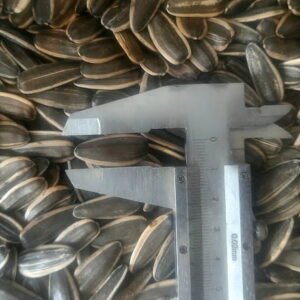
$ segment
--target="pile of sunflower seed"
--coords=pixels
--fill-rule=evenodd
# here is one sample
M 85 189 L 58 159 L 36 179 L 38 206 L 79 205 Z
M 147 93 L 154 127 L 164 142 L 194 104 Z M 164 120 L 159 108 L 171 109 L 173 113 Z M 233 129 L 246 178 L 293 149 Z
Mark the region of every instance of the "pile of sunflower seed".
M 127 200 L 73 189 L 64 173 L 65 168 L 141 166 L 185 165 L 184 134 L 179 130 L 158 130 L 147 133 L 114 135 L 91 138 L 81 137 L 67 138 L 62 136 L 62 129 L 70 113 L 103 104 L 165 85 L 192 83 L 216 83 L 243 82 L 245 86 L 245 101 L 248 106 L 288 103 L 291 111 L 277 123 L 291 133 L 293 138 L 284 141 L 273 139 L 252 139 L 246 141 L 246 157 L 253 170 L 254 245 L 256 256 L 257 299 L 300 299 L 300 137 L 298 108 L 300 103 L 300 0 L 114 0 L 0 0 L 0 253 L 0 299 L 28 300 L 43 299 L 55 300 L 102 299 L 176 299 L 176 280 L 174 270 L 174 232 L 172 212 L 162 208 L 145 205 Z

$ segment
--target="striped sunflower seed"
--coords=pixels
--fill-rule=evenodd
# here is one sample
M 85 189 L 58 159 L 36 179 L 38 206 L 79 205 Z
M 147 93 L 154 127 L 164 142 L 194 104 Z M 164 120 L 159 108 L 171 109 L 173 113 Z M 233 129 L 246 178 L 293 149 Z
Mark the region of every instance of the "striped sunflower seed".
M 19 299 L 28 300 L 42 300 L 42 298 L 14 281 L 8 280 L 0 279 L 0 297 L 3 299 L 8 299 L 15 300 Z
M 134 64 L 125 56 L 121 56 L 108 62 L 106 62 L 99 64 L 94 64 L 83 62 L 80 69 L 81 73 L 85 78 L 94 79 L 104 79 L 123 74 L 132 70 L 138 69 L 138 66 Z
M 115 75 L 115 76 L 103 79 L 92 79 L 84 78 L 77 81 L 74 84 L 79 87 L 90 89 L 94 89 L 99 90 L 97 89 L 108 90 L 113 90 L 122 89 L 134 86 L 140 83 L 141 78 L 139 70 L 131 70 L 133 71 L 126 72 L 119 75 Z
M 112 300 L 116 292 L 120 286 L 123 282 L 126 276 L 128 271 L 128 267 L 125 265 L 119 265 L 107 278 L 103 283 L 102 285 L 95 293 L 90 299 L 93 300 L 99 300 L 103 299 Z
M 28 250 L 22 251 L 20 254 L 18 266 L 19 266 L 19 272 L 24 276 L 32 278 L 42 277 L 58 271 L 63 269 L 74 261 L 76 257 L 73 249 L 68 246 L 59 244 L 47 244 L 49 245 L 44 245 Z
M 1 45 L 8 55 L 13 59 L 16 64 L 20 66 L 23 70 L 26 70 L 39 64 L 40 64 L 40 62 L 38 58 L 33 54 L 29 51 L 14 43 L 7 40 L 3 40 L 2 42 L 1 40 Z
M 51 163 L 49 167 L 45 172 L 43 176 L 47 182 L 49 188 L 52 187 L 57 186 L 58 182 L 59 184 L 60 176 L 60 170 L 61 172 L 59 165 L 54 163 Z M 66 203 L 70 203 L 69 204 L 73 202 L 73 197 L 69 198 L 71 199 L 66 198 L 64 202 L 64 204 Z
M 49 280 L 49 300 L 63 299 L 74 300 L 80 300 L 80 295 L 75 281 L 73 277 L 68 270 L 66 268 L 62 270 L 51 274 L 50 273 Z
M 275 283 L 295 283 L 299 282 L 300 277 L 300 273 L 292 270 L 288 268 L 278 265 L 272 265 L 268 267 L 265 272 L 268 279 Z
M 262 246 L 263 252 L 260 253 L 258 258 L 260 267 L 265 267 L 269 265 L 277 259 L 280 255 L 284 249 L 291 235 L 294 224 L 293 218 L 277 224 L 272 227 L 268 236 L 266 240 L 264 241 Z
M 79 88 L 71 85 L 67 85 L 39 93 L 34 94 L 28 96 L 31 100 L 37 103 L 47 106 L 60 109 L 64 109 L 79 110 L 89 108 L 91 105 L 91 94 L 88 90 Z M 63 99 L 63 101 L 60 100 Z
M 202 39 L 206 36 L 208 29 L 207 22 L 205 18 L 195 17 L 191 18 L 187 17 L 176 17 L 176 24 L 181 33 L 186 37 L 192 39 L 198 40 Z
M 40 177 L 33 177 L 17 184 L 5 193 L 0 199 L 0 206 L 2 210 L 9 211 L 13 211 L 22 209 L 26 207 L 40 195 L 47 187 L 47 183 L 44 178 Z
M 172 227 L 172 218 L 170 214 L 165 214 L 158 217 L 149 224 L 141 235 L 135 247 L 131 257 L 129 265 L 129 269 L 131 272 L 135 272 L 141 269 L 149 263 L 154 257 L 158 252 L 163 242 L 170 232 Z
M 96 291 L 103 283 L 116 266 L 121 255 L 122 247 L 120 242 L 112 242 L 98 250 L 89 257 L 80 265 L 75 269 L 74 275 L 79 287 L 80 291 L 84 297 L 88 297 L 93 295 Z
M 275 18 L 267 18 L 269 19 L 264 19 L 259 22 L 256 28 L 257 32 L 259 32 L 260 33 L 262 37 L 268 37 L 276 34 L 276 29 L 278 22 L 279 21 Z
M 36 109 L 39 115 L 48 123 L 53 126 L 57 129 L 62 131 L 64 127 L 67 120 L 67 118 L 65 114 L 60 110 L 52 107 L 45 106 L 41 104 L 37 104 L 36 107 Z
M 29 133 L 26 128 L 12 121 L 0 121 L 0 149 L 12 149 L 20 146 L 25 145 L 30 141 L 30 137 Z
M 164 59 L 163 59 L 157 54 L 153 52 L 148 51 L 146 52 L 145 53 L 145 58 L 143 62 L 140 65 L 143 70 L 149 74 L 153 76 L 163 76 L 167 73 L 168 69 L 168 65 Z
M 143 31 L 156 13 L 160 6 L 163 2 L 162 0 L 157 0 L 144 2 L 137 0 L 133 0 L 130 4 L 130 27 L 132 31 L 137 32 Z
M 69 39 L 64 30 L 48 29 L 50 30 L 45 30 L 35 35 L 34 44 L 37 49 L 46 54 L 52 57 L 67 59 L 74 60 L 81 60 L 77 52 L 76 45 L 71 41 Z
M 148 147 L 147 146 L 147 140 L 143 137 L 137 135 L 131 134 L 117 134 L 115 135 L 109 135 L 98 138 L 84 142 L 80 144 L 76 147 L 74 152 L 76 157 L 86 162 L 101 166 L 128 166 L 133 165 L 137 163 L 143 159 L 147 154 Z
M 168 278 L 174 273 L 175 269 L 175 236 L 174 232 L 171 232 L 165 240 L 160 249 L 154 262 L 153 271 L 153 277 L 156 281 L 160 281 L 164 280 Z
M 95 39 L 89 43 L 85 44 L 79 46 L 77 50 L 79 55 L 83 61 L 90 63 L 102 63 L 107 62 L 123 55 L 124 55 L 122 49 L 115 40 L 111 37 L 103 37 Z
M 194 66 L 190 61 L 186 61 L 186 62 L 180 65 L 173 65 L 169 64 L 168 70 L 168 74 L 169 74 L 175 78 L 184 80 L 186 79 L 193 80 L 197 79 L 197 78 L 199 74 L 199 69 Z
M 32 202 L 30 204 L 27 208 L 25 214 L 25 220 L 30 221 L 39 216 L 53 209 L 71 204 L 73 200 L 73 194 L 69 187 L 62 185 L 51 187 L 45 190 Z
M 28 248 L 32 248 L 37 246 L 48 242 L 55 239 L 61 231 L 76 221 L 72 214 L 74 206 L 68 206 L 66 207 L 58 208 L 39 216 L 26 225 L 23 230 L 20 234 L 20 238 L 24 247 Z M 39 233 L 43 232 L 43 234 Z
M 103 26 L 107 29 L 112 31 L 113 32 L 119 32 L 124 30 L 129 29 L 129 18 L 130 0 L 117 0 L 112 3 L 112 4 L 103 14 L 101 18 L 101 22 Z
M 154 16 L 148 25 L 148 29 L 152 40 L 159 52 L 166 60 L 172 64 L 181 64 L 191 56 L 191 50 L 187 40 L 168 16 L 164 13 L 160 11 Z
M 164 298 L 171 299 L 176 297 L 177 295 L 177 283 L 176 279 L 170 279 L 168 280 L 162 281 L 148 285 L 142 292 L 137 295 L 136 299 L 139 300 L 144 300 L 159 299 Z
M 31 120 L 35 118 L 36 116 L 36 111 L 34 106 L 31 102 L 24 98 L 18 95 L 11 93 L 1 91 L 0 94 L 0 112 L 14 119 L 21 120 Z
M 115 197 L 105 196 L 102 196 L 86 201 L 74 207 L 73 215 L 77 218 L 86 219 L 84 218 L 97 219 L 114 219 L 124 217 L 133 214 L 140 209 L 141 205 L 140 203 L 133 201 Z
M 15 79 L 18 77 L 19 73 L 19 68 L 17 64 L 15 62 L 5 51 L 1 49 L 0 52 L 0 76 L 4 78 L 11 79 Z
M 16 278 L 18 267 L 18 252 L 16 248 L 14 247 L 10 249 L 8 256 L 8 260 L 3 269 L 0 270 L 0 278 L 2 279 L 11 280 L 15 280 Z
M 265 154 L 260 147 L 255 144 L 250 140 L 247 140 L 245 144 L 245 156 L 246 162 L 250 164 L 257 170 L 258 170 L 262 169 L 267 159 L 266 155 Z
M 258 31 L 251 28 L 251 27 L 239 22 L 231 20 L 228 21 L 229 24 L 233 29 L 235 33 L 233 39 L 233 41 L 238 43 L 245 44 L 252 43 L 250 42 L 256 43 L 260 43 L 262 39 L 262 37 Z
M 280 75 L 278 71 L 271 61 L 260 47 L 253 43 L 249 43 L 246 49 L 246 57 L 251 76 L 255 87 L 257 92 L 266 103 L 271 104 L 278 103 L 282 101 L 284 97 L 284 89 L 282 80 Z
M 21 29 L 26 28 L 33 23 L 34 20 L 33 15 L 32 8 L 32 4 L 30 3 L 23 11 L 17 14 L 13 14 L 9 15 L 8 19 L 13 26 Z
M 134 274 L 133 278 L 129 281 L 127 285 L 118 290 L 115 296 L 116 299 L 121 299 L 128 300 L 135 299 L 136 295 L 143 290 L 148 283 L 149 283 L 152 278 L 152 265 L 149 265 L 140 271 Z
M 0 221 L 1 219 L 0 226 L 0 240 L 3 242 L 13 244 L 19 244 L 20 242 L 19 235 L 23 229 L 21 225 L 15 220 L 11 217 L 6 214 L 2 213 L 0 213 Z
M 103 32 L 104 29 L 99 23 L 96 19 L 90 16 L 80 16 L 72 21 L 70 24 L 69 22 L 66 32 L 67 35 L 70 40 L 77 44 L 80 44 L 89 42 L 93 40 L 99 35 Z
M 15 152 L 21 154 L 31 157 L 34 156 L 46 157 L 60 161 L 67 161 L 73 158 L 74 143 L 68 140 L 42 140 L 44 141 L 28 143 L 27 145 L 14 149 Z
M 216 51 L 223 51 L 228 47 L 232 40 L 235 34 L 234 30 L 232 26 L 222 19 L 214 18 L 212 18 L 207 21 L 208 28 L 207 33 L 205 38 L 213 47 Z
M 144 46 L 150 50 L 154 52 L 158 52 L 158 51 L 151 38 L 149 32 L 147 28 L 144 29 L 144 30 L 137 32 L 133 32 L 135 36 L 143 46 Z
M 145 229 L 147 225 L 147 221 L 144 217 L 135 215 L 136 216 L 129 216 L 120 218 L 105 225 L 102 228 L 100 236 L 93 241 L 92 246 L 99 248 L 106 245 L 108 243 L 114 241 L 120 241 L 122 244 L 124 252 L 132 251 L 137 241 L 142 233 Z
M 226 0 L 209 0 L 205 2 L 198 0 L 194 1 L 182 0 L 171 0 L 167 2 L 167 10 L 171 15 L 189 17 L 212 17 L 217 16 L 223 13 L 225 9 L 227 2 Z
M 300 25 L 300 21 L 298 16 L 294 15 L 292 12 L 288 12 L 281 18 L 276 27 L 276 35 L 282 38 L 286 38 L 291 39 L 296 38 L 300 38 L 300 34 L 298 29 Z
M 9 258 L 9 253 L 10 251 L 8 247 L 4 244 L 4 243 L 0 245 L 0 271 L 2 271 L 5 267 L 8 262 Z
M 54 16 L 54 6 L 55 2 L 52 0 L 33 0 L 33 15 L 35 20 L 37 24 L 49 24 L 53 18 Z
M 78 252 L 90 244 L 100 233 L 102 231 L 97 223 L 92 220 L 85 219 L 76 222 L 72 224 L 61 232 L 55 240 L 56 243 L 64 244 L 68 245 Z
M 283 61 L 290 60 L 297 58 L 300 56 L 300 41 L 296 39 L 282 39 L 278 37 L 274 36 L 272 36 L 264 39 L 263 44 L 265 50 L 269 56 L 275 59 Z
M 20 74 L 18 78 L 18 87 L 21 92 L 25 94 L 35 93 L 45 91 L 65 84 L 74 81 L 80 77 L 80 66 L 77 62 L 73 62 L 62 61 L 60 62 L 40 65 L 29 69 Z
M 134 63 L 138 64 L 142 62 L 143 62 L 144 58 L 143 51 L 140 44 L 138 40 L 133 33 L 129 30 L 125 30 L 120 32 L 115 32 L 114 35 L 117 41 L 130 60 Z

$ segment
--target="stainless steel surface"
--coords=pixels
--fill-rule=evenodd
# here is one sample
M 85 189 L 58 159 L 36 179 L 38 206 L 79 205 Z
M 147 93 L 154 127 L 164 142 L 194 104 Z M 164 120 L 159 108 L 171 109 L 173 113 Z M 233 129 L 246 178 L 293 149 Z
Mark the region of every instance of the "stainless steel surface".
M 233 266 L 227 255 L 228 230 L 227 221 L 231 219 L 231 214 L 225 204 L 227 200 L 225 185 L 235 187 L 237 191 L 247 191 L 232 199 L 235 206 L 238 200 L 249 201 L 250 191 L 249 183 L 245 184 L 235 176 L 229 176 L 224 170 L 224 166 L 244 161 L 244 139 L 249 137 L 286 138 L 290 135 L 273 123 L 289 111 L 289 106 L 282 105 L 257 108 L 245 108 L 244 103 L 244 90 L 242 84 L 201 84 L 195 85 L 171 86 L 158 89 L 73 114 L 69 119 L 64 130 L 65 135 L 84 135 L 138 132 L 147 132 L 151 129 L 166 128 L 184 128 L 186 132 L 186 168 L 156 168 L 142 167 L 138 168 L 75 170 L 69 170 L 68 174 L 75 187 L 174 208 L 176 213 L 177 262 L 178 290 L 180 300 L 193 299 L 215 300 L 234 299 L 232 295 L 240 295 L 241 299 L 249 300 L 254 298 L 252 289 L 254 285 L 252 270 L 253 249 L 243 252 L 242 267 L 237 268 L 235 276 L 239 276 L 248 281 L 248 285 L 240 284 L 233 285 L 232 273 L 227 270 Z M 238 222 L 231 230 L 241 230 L 240 242 L 252 235 L 252 224 L 246 221 L 245 226 Z M 243 273 L 248 266 L 252 266 L 247 272 Z

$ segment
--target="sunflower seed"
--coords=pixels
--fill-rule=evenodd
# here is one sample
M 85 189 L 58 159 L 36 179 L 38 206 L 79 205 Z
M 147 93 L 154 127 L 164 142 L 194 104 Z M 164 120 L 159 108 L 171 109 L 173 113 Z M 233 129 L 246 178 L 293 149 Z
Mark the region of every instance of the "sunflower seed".
M 181 161 L 185 161 L 185 156 L 172 150 L 168 148 L 163 146 L 150 143 L 149 146 L 149 148 L 162 153 L 167 155 L 171 157 Z
M 225 9 L 225 10 L 224 14 L 227 16 L 233 16 L 238 13 L 247 9 L 252 2 L 252 0 L 231 0 L 227 5 Z
M 73 21 L 69 24 L 66 30 L 66 33 L 69 39 L 75 43 L 82 44 L 80 43 L 85 43 L 91 41 L 95 38 L 101 33 L 103 32 L 104 28 L 100 25 L 98 21 L 90 16 L 80 16 Z
M 39 246 L 30 250 L 27 250 L 20 253 L 19 262 L 18 264 L 20 273 L 24 276 L 33 278 L 45 276 L 63 269 L 75 260 L 75 252 L 69 246 L 57 244 L 50 244 L 46 245 Z
M 296 29 L 300 27 L 300 22 L 299 17 L 294 15 L 290 12 L 288 12 L 282 17 L 277 25 L 276 30 L 276 35 L 282 38 L 287 38 L 291 39 L 296 38 L 300 38 L 300 32 Z
M 226 49 L 231 42 L 233 38 L 235 33 L 233 28 L 232 27 L 232 26 L 222 19 L 214 18 L 212 18 L 207 21 L 208 29 L 207 33 L 205 38 L 213 47 L 216 51 L 222 51 Z
M 278 22 L 278 20 L 274 18 L 267 18 L 269 19 L 264 19 L 259 22 L 256 28 L 257 32 L 259 32 L 260 33 L 262 37 L 268 37 L 274 35 L 275 35 L 276 29 Z
M 19 273 L 19 276 L 22 276 L 21 279 L 21 281 L 22 285 L 35 293 L 43 297 L 43 299 L 48 299 L 48 290 L 49 280 L 49 276 L 47 276 L 36 278 L 32 278 L 23 276 Z
M 280 65 L 279 68 L 280 74 L 281 72 L 283 82 L 287 85 L 300 84 L 300 66 L 296 66 Z
M 136 245 L 131 257 L 130 261 L 129 268 L 131 272 L 135 272 L 141 269 L 145 266 L 152 260 L 159 250 L 163 242 L 168 235 L 171 229 L 172 225 L 172 219 L 170 214 L 166 214 L 160 216 L 153 221 L 147 227 L 141 235 Z
M 141 206 L 141 204 L 137 202 L 124 199 L 120 198 L 105 196 L 101 196 L 90 200 L 76 206 L 75 206 L 73 214 L 76 218 L 107 219 L 114 219 L 123 217 L 129 215 L 134 214 Z
M 138 300 L 144 300 L 159 299 L 164 298 L 171 299 L 177 296 L 177 283 L 176 279 L 168 279 L 170 280 L 160 281 L 162 282 L 153 283 L 147 286 L 146 287 L 143 291 L 138 294 L 136 298 Z
M 20 299 L 27 300 L 42 300 L 42 298 L 34 293 L 15 282 L 13 281 L 8 280 L 0 279 L 0 297 L 3 299 L 16 300 Z
M 27 206 L 41 194 L 47 187 L 47 183 L 44 178 L 40 177 L 32 177 L 16 185 L 6 192 L 0 199 L 0 206 L 3 210 L 7 211 L 23 209 Z
M 8 256 L 8 260 L 6 264 L 2 270 L 0 270 L 0 279 L 15 280 L 16 278 L 18 266 L 18 253 L 16 248 L 14 247 L 10 249 Z
M 89 43 L 82 45 L 79 46 L 77 50 L 79 55 L 83 61 L 85 61 L 91 63 L 102 63 L 107 62 L 123 55 L 124 55 L 122 49 L 114 39 L 110 37 L 102 37 L 97 39 L 96 39 Z
M 191 51 L 192 49 L 192 54 L 190 59 L 194 66 L 195 65 L 200 71 L 204 72 L 208 72 L 213 71 L 213 69 L 217 66 L 218 62 L 218 57 L 216 52 L 212 46 L 205 40 L 201 40 L 203 41 L 190 41 Z
M 113 242 L 108 244 L 95 252 L 80 265 L 75 269 L 74 275 L 77 282 L 80 290 L 83 296 L 89 296 L 93 295 L 96 291 L 103 283 L 112 271 L 116 265 L 121 255 L 122 247 L 120 242 Z
M 20 74 L 18 81 L 18 86 L 21 92 L 25 94 L 34 93 L 45 91 L 65 84 L 74 81 L 80 77 L 80 67 L 78 63 L 74 62 L 61 61 L 61 62 L 40 65 L 29 69 Z
M 12 149 L 20 146 L 25 145 L 30 141 L 30 136 L 26 128 L 12 121 L 0 121 L 0 149 Z
M 140 271 L 134 274 L 134 276 L 128 283 L 128 284 L 116 292 L 115 299 L 119 299 L 130 300 L 135 299 L 135 296 L 144 289 L 144 288 L 152 278 L 152 265 L 149 265 Z
M 251 76 L 255 87 L 257 92 L 266 102 L 270 104 L 275 103 L 279 103 L 284 97 L 284 89 L 282 80 L 278 71 L 271 61 L 266 55 L 256 44 L 250 43 L 246 49 L 246 57 Z M 261 79 L 264 78 L 264 80 Z
M 15 119 L 27 120 L 31 120 L 35 118 L 36 115 L 36 111 L 34 105 L 29 101 L 24 98 L 14 94 L 5 92 L 0 92 L 0 112 L 6 115 Z
M 9 15 L 8 19 L 12 25 L 18 28 L 26 28 L 33 23 L 34 19 L 33 17 L 32 6 L 31 1 L 29 4 L 22 12 L 14 14 Z
M 51 210 L 55 208 L 71 204 L 73 196 L 72 191 L 66 186 L 60 185 L 58 186 L 51 187 L 47 189 L 42 193 L 32 202 L 30 204 L 27 208 L 25 214 L 25 220 L 30 221 L 38 216 Z
M 18 65 L 24 70 L 26 70 L 39 64 L 40 63 L 38 59 L 29 51 L 23 48 L 18 45 L 7 40 L 3 40 L 2 42 L 1 40 L 1 45 L 3 48 L 8 54 L 15 62 Z
M 196 80 L 199 74 L 199 69 L 194 66 L 190 61 L 186 61 L 186 62 L 180 65 L 173 65 L 169 64 L 168 70 L 168 74 L 178 79 L 187 80 Z
M 180 64 L 182 63 L 191 56 L 191 50 L 188 43 L 186 39 L 181 33 L 176 26 L 172 21 L 166 14 L 162 12 L 158 12 L 151 21 L 148 25 L 148 29 L 152 40 L 154 44 L 162 56 L 168 61 L 173 64 Z
M 298 16 L 300 15 L 300 6 L 298 1 L 296 0 L 287 0 L 287 3 L 289 8 L 292 12 L 294 14 Z
M 266 240 L 264 241 L 262 246 L 263 252 L 259 254 L 259 263 L 260 267 L 265 267 L 269 265 L 277 259 L 280 255 L 284 249 L 291 235 L 294 224 L 293 218 L 277 224 L 273 226 Z
M 4 213 L 0 213 L 0 221 L 1 219 L 0 226 L 0 239 L 2 242 L 9 243 L 17 244 L 20 243 L 19 236 L 20 233 L 23 229 L 21 225 L 12 218 Z
M 247 140 L 245 144 L 245 158 L 247 163 L 251 164 L 251 167 L 252 165 L 254 169 L 259 170 L 263 167 L 267 159 L 267 158 L 264 152 L 256 145 L 252 143 L 252 141 Z
M 181 33 L 186 37 L 192 39 L 198 40 L 202 39 L 206 36 L 208 28 L 206 19 L 205 18 L 201 18 L 193 17 L 195 18 L 183 17 L 176 17 L 176 24 Z
M 51 29 L 49 30 L 45 30 L 40 33 L 36 34 L 35 37 L 34 44 L 37 49 L 46 54 L 53 57 L 68 59 L 77 60 L 81 60 L 77 52 L 76 46 L 73 42 L 69 40 L 64 30 L 57 30 Z
M 110 242 L 115 241 L 120 241 L 122 244 L 124 252 L 132 251 L 137 241 L 142 233 L 145 229 L 147 225 L 147 221 L 144 217 L 140 216 L 130 216 L 126 217 L 121 217 L 116 220 L 109 223 L 102 227 L 101 235 L 93 241 L 92 246 L 99 248 Z
M 125 265 L 120 265 L 111 273 L 103 283 L 102 285 L 95 293 L 90 299 L 93 300 L 98 300 L 105 299 L 109 300 L 113 299 L 114 296 L 116 292 L 124 280 L 126 276 L 128 271 L 128 267 Z
M 149 32 L 147 28 L 139 32 L 133 32 L 135 36 L 140 42 L 141 44 L 150 50 L 154 52 L 158 52 L 158 51 L 151 38 Z
M 275 36 L 271 36 L 264 39 L 263 44 L 264 48 L 269 56 L 275 59 L 284 61 L 289 60 L 291 60 L 299 57 L 300 55 L 300 42 L 296 39 L 286 40 Z
M 99 64 L 93 64 L 87 63 L 85 62 L 81 64 L 81 73 L 84 77 L 92 79 L 104 79 L 123 74 L 132 70 L 138 69 L 138 66 L 133 64 L 126 56 L 122 56 L 110 61 Z
M 92 220 L 86 219 L 75 222 L 71 225 L 63 230 L 58 236 L 54 242 L 68 245 L 78 252 L 90 244 L 100 233 L 102 231 L 97 223 Z
M 163 1 L 161 0 L 157 0 L 144 2 L 137 0 L 132 0 L 130 6 L 130 26 L 133 32 L 139 32 L 143 30 L 148 24 L 154 16 L 159 8 Z
M 87 8 L 91 15 L 95 16 L 96 17 L 100 18 L 104 12 L 108 7 L 111 3 L 111 0 L 86 0 L 86 4 Z
M 57 186 L 58 183 L 60 179 L 60 169 L 59 165 L 52 163 L 51 163 L 49 167 L 44 174 L 44 177 L 48 184 L 49 189 L 51 187 Z M 72 197 L 70 198 L 66 198 L 64 202 L 63 201 L 64 205 L 67 203 L 72 203 L 74 199 Z
M 211 0 L 204 2 L 201 0 L 194 1 L 178 0 L 170 0 L 167 4 L 167 10 L 171 15 L 191 17 L 213 17 L 221 14 L 224 12 L 227 2 L 226 0 Z
M 33 15 L 35 20 L 37 24 L 48 24 L 52 21 L 54 14 L 54 6 L 55 2 L 52 0 L 33 0 Z
M 281 16 L 286 13 L 285 9 L 278 6 L 269 6 L 265 7 L 261 7 L 257 8 L 249 9 L 244 12 L 241 13 L 234 16 L 233 20 L 241 22 L 252 22 L 261 20 L 269 18 Z
M 61 131 L 39 130 L 32 130 L 30 131 L 29 131 L 31 139 L 31 142 L 35 142 L 52 139 L 58 140 L 56 139 L 64 139 L 64 138 Z
M 69 0 L 68 2 L 54 1 L 54 10 L 53 17 L 51 21 L 51 26 L 55 28 L 60 28 L 64 27 L 68 24 L 76 17 L 75 12 L 75 7 L 77 0 Z
M 75 149 L 75 156 L 80 159 L 93 164 L 101 166 L 126 166 L 133 165 L 142 160 L 147 154 L 148 147 L 146 139 L 140 136 L 132 134 L 119 134 L 115 135 L 111 135 L 105 136 L 84 142 L 78 145 Z
M 2 271 L 5 267 L 8 262 L 9 258 L 9 253 L 10 251 L 4 243 L 0 245 L 0 271 Z
M 158 54 L 148 51 L 146 52 L 145 53 L 145 59 L 140 65 L 143 70 L 149 74 L 153 76 L 163 76 L 167 73 L 168 69 L 168 65 Z
M 300 294 L 300 284 L 288 283 L 282 283 L 278 284 L 270 283 L 260 283 L 256 284 L 256 295 L 258 299 L 266 300 L 287 299 L 295 299 L 299 298 Z
M 25 10 L 26 8 L 30 6 L 30 0 L 10 0 L 5 2 L 5 10 L 10 14 L 18 14 Z
M 111 30 L 113 32 L 119 32 L 125 30 L 129 28 L 129 18 L 130 0 L 115 0 L 111 6 L 104 12 L 101 18 L 101 22 L 103 26 L 107 29 Z
M 18 77 L 19 73 L 19 68 L 17 64 L 14 61 L 5 51 L 1 49 L 0 52 L 0 76 L 4 78 L 11 79 L 15 79 Z
M 63 230 L 77 220 L 72 216 L 72 213 L 74 206 L 68 206 L 66 207 L 58 208 L 39 216 L 25 226 L 23 230 L 20 235 L 20 238 L 24 247 L 29 248 L 35 247 L 39 245 L 43 244 L 55 239 L 62 230 Z M 43 234 L 39 233 L 43 232 Z
M 283 251 L 276 261 L 273 263 L 276 265 L 282 266 L 294 271 L 298 272 L 300 271 L 299 258 L 299 251 L 287 250 L 288 251 Z
M 277 283 L 295 283 L 299 282 L 300 278 L 300 273 L 289 269 L 285 267 L 283 267 L 279 265 L 270 265 L 266 270 L 266 275 L 272 282 Z
M 161 79 L 160 77 L 156 76 L 152 76 L 145 72 L 144 73 L 142 77 L 141 81 L 139 85 L 140 87 L 140 91 L 138 92 L 142 93 L 149 90 L 160 87 L 162 86 Z
M 117 41 L 130 60 L 134 63 L 138 64 L 142 62 L 143 62 L 144 58 L 143 52 L 141 46 L 139 42 L 133 33 L 129 30 L 125 30 L 120 32 L 115 32 L 114 35 Z
M 153 270 L 153 278 L 157 281 L 161 281 L 166 279 L 169 278 L 172 273 L 174 273 L 175 269 L 175 237 L 174 232 L 171 232 L 165 240 L 162 245 L 158 253 L 154 263 Z

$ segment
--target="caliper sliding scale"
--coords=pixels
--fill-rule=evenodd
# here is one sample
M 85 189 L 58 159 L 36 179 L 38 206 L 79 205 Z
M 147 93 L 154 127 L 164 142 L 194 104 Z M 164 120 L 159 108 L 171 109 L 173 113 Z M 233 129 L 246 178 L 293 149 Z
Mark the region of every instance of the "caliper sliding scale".
M 137 95 L 75 113 L 70 116 L 64 129 L 64 135 L 95 135 L 125 133 L 148 132 L 153 129 L 184 128 L 186 133 L 186 167 L 143 167 L 101 168 L 68 170 L 67 174 L 75 188 L 101 193 L 169 208 L 175 210 L 176 248 L 178 291 L 179 300 L 195 299 L 200 300 L 232 300 L 255 299 L 254 271 L 252 237 L 253 231 L 253 219 L 251 203 L 250 170 L 244 159 L 244 139 L 253 137 L 264 138 L 290 138 L 288 132 L 273 124 L 290 110 L 289 106 L 281 105 L 264 106 L 259 108 L 245 108 L 244 103 L 244 88 L 242 84 L 194 84 L 192 85 L 166 86 Z

